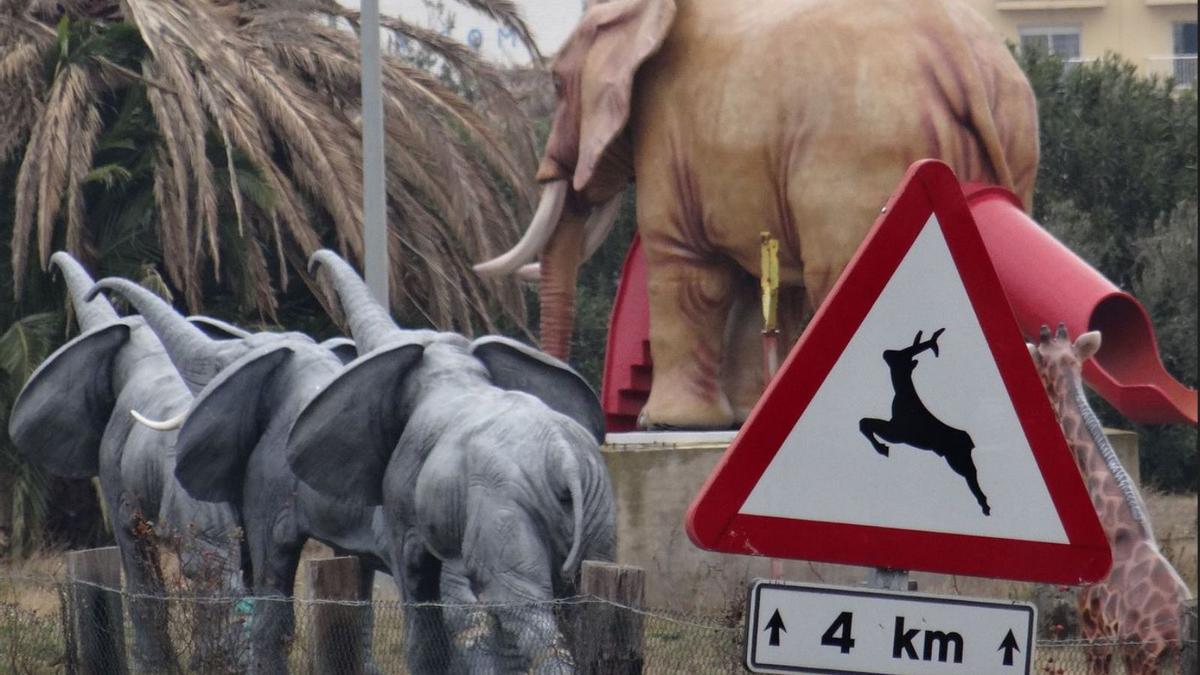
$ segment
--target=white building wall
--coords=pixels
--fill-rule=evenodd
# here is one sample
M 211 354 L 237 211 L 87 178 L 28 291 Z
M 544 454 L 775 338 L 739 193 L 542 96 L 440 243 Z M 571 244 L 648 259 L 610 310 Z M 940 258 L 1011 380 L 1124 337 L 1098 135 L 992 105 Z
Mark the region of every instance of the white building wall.
M 529 55 L 511 32 L 497 24 L 494 20 L 467 6 L 450 0 L 439 3 L 454 22 L 448 33 L 457 40 L 474 48 L 486 58 L 511 65 L 530 63 Z M 547 56 L 554 55 L 578 22 L 587 0 L 515 0 L 532 32 L 540 50 Z M 398 16 L 428 28 L 444 30 L 445 26 L 438 9 L 426 0 L 379 0 L 380 14 Z M 344 6 L 359 9 L 360 0 L 339 0 Z

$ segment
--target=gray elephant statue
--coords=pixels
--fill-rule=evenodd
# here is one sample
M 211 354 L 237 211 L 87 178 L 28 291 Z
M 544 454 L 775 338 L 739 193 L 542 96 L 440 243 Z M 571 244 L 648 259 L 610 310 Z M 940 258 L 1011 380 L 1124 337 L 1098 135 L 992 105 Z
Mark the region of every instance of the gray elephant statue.
M 383 503 L 402 598 L 408 603 L 485 602 L 498 627 L 496 647 L 474 643 L 455 633 L 455 619 L 430 606 L 410 610 L 405 620 L 411 673 L 445 672 L 446 665 L 437 659 L 450 641 L 467 653 L 462 671 L 573 673 L 573 662 L 548 600 L 573 595 L 582 559 L 612 560 L 615 546 L 615 506 L 610 480 L 598 447 L 604 436 L 603 416 L 594 393 L 582 378 L 562 362 L 507 338 L 491 336 L 471 341 L 456 333 L 399 329 L 352 268 L 332 251 L 317 251 L 309 262 L 328 274 L 362 355 L 319 392 L 298 416 L 289 441 L 289 462 L 302 481 L 338 500 L 369 506 Z M 451 589 L 438 581 L 442 567 L 451 565 L 465 584 Z
M 302 547 L 310 537 L 331 546 L 339 555 L 357 555 L 363 571 L 360 598 L 370 598 L 374 571 L 390 572 L 389 547 L 380 507 L 329 497 L 300 482 L 287 463 L 286 438 L 297 414 L 314 394 L 339 373 L 354 350 L 344 338 L 319 344 L 301 333 L 245 333 L 237 339 L 214 340 L 155 295 L 123 279 L 103 279 L 92 291 L 107 289 L 121 294 L 135 307 L 166 348 L 167 355 L 195 396 L 191 406 L 170 420 L 150 421 L 156 427 L 178 427 L 176 478 L 195 499 L 238 503 L 249 556 L 253 592 L 257 596 L 251 630 L 253 671 L 257 673 L 287 673 L 288 644 L 295 628 L 291 597 Z M 361 626 L 364 657 L 371 665 L 371 624 Z
M 136 424 L 132 412 L 168 417 L 187 409 L 193 397 L 169 360 L 162 344 L 140 316 L 120 318 L 105 298 L 83 299 L 94 281 L 74 258 L 59 251 L 49 261 L 63 274 L 81 334 L 53 353 L 35 371 L 15 401 L 9 425 L 9 433 L 20 453 L 55 475 L 80 478 L 98 476 L 123 568 L 133 628 L 133 663 L 137 672 L 174 672 L 180 668 L 168 632 L 166 601 L 153 599 L 166 595 L 156 540 L 178 537 L 182 574 L 202 596 L 230 596 L 230 603 L 217 603 L 194 615 L 193 640 L 198 649 L 189 668 L 201 670 L 227 670 L 238 665 L 238 627 L 231 624 L 233 598 L 243 593 L 242 560 L 236 511 L 228 502 L 202 502 L 188 495 L 175 476 L 177 431 L 155 431 Z M 200 324 L 210 319 L 194 317 Z
M 560 49 L 553 66 L 557 105 L 536 179 L 544 185 L 541 202 L 524 237 L 512 251 L 475 267 L 485 274 L 512 273 L 539 256 L 541 344 L 550 355 L 566 359 L 573 325 L 576 278 L 582 260 L 602 242 L 611 227 L 621 192 L 635 179 L 637 223 L 646 265 L 653 372 L 650 393 L 638 423 L 644 428 L 728 428 L 744 421 L 764 388 L 759 304 L 760 232 L 765 230 L 779 242 L 781 348 L 787 350 L 799 335 L 805 317 L 824 300 L 911 163 L 923 158 L 943 159 L 962 181 L 995 183 L 1015 191 L 1030 209 L 1038 162 L 1037 114 L 1033 91 L 1001 38 L 986 20 L 961 0 L 759 0 L 751 4 L 724 0 L 615 0 L 589 4 L 579 25 Z

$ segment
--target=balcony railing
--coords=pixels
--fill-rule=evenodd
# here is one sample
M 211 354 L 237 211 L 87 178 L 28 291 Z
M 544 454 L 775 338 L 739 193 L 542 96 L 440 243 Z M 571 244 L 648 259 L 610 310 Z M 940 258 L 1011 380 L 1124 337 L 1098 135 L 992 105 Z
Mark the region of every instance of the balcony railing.
M 1107 5 L 1107 0 L 996 0 L 995 6 L 997 10 L 1004 11 L 1048 10 L 1065 9 L 1081 9 L 1102 8 Z
M 1195 87 L 1197 78 L 1197 54 L 1179 54 L 1181 55 L 1150 57 L 1147 59 L 1148 63 L 1147 72 L 1151 74 L 1156 74 L 1162 77 L 1173 77 L 1179 86 L 1188 88 Z

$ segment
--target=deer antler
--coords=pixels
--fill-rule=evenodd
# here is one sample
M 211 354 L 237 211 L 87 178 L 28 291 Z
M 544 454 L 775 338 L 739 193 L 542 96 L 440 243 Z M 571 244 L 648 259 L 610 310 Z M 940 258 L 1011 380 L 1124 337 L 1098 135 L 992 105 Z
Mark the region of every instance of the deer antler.
M 923 331 L 918 331 L 912 346 L 908 350 L 913 356 L 924 351 L 929 350 L 933 352 L 935 357 L 939 356 L 939 350 L 937 341 L 940 336 L 945 330 L 945 328 L 941 328 L 936 330 L 930 339 L 924 342 L 920 341 Z

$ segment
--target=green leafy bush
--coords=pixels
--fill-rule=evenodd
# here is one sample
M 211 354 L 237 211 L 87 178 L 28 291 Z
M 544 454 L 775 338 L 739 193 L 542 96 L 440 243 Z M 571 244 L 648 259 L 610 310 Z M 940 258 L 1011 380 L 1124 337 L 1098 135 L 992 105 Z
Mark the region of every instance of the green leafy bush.
M 1038 98 L 1042 157 L 1035 193 L 1034 218 L 1122 289 L 1133 293 L 1150 313 L 1167 370 L 1188 386 L 1196 387 L 1197 285 L 1196 209 L 1197 195 L 1197 98 L 1195 90 L 1180 90 L 1169 80 L 1141 76 L 1133 63 L 1111 54 L 1098 61 L 1075 65 L 1044 53 L 1024 52 L 1019 57 Z M 1171 490 L 1194 490 L 1197 468 L 1196 429 L 1185 425 L 1134 426 L 1099 399 L 1093 402 L 1106 425 L 1134 429 L 1140 434 L 1142 479 L 1158 487 Z

